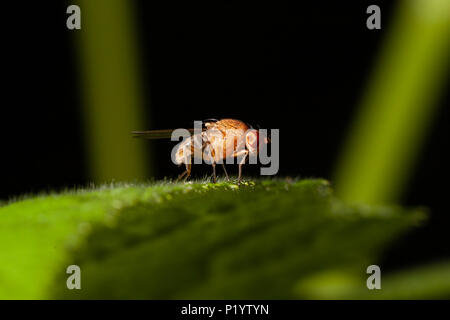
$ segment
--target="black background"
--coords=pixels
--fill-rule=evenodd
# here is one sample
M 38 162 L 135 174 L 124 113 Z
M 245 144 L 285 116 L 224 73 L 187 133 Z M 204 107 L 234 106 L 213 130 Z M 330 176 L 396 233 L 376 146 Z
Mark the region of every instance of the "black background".
M 297 6 L 251 4 L 223 1 L 194 4 L 190 3 L 161 5 L 148 1 L 136 1 L 139 48 L 143 67 L 141 79 L 145 89 L 149 128 L 174 128 L 191 126 L 193 120 L 232 117 L 266 128 L 280 128 L 280 176 L 321 177 L 330 179 L 346 135 L 391 23 L 395 1 L 318 1 L 298 2 Z M 85 142 L 81 110 L 81 90 L 73 31 L 66 29 L 66 8 L 71 2 L 57 1 L 2 2 L 2 50 L 4 54 L 2 78 L 2 168 L 0 187 L 0 199 L 4 200 L 26 193 L 59 189 L 88 183 Z M 450 257 L 448 227 L 450 222 L 446 180 L 448 158 L 448 91 L 439 100 L 440 107 L 403 198 L 402 205 L 430 207 L 430 222 L 402 240 L 386 255 L 385 268 L 393 268 Z M 153 144 L 156 178 L 176 176 L 181 171 L 170 162 L 171 142 L 159 141 Z M 366 9 L 369 4 L 379 4 L 382 12 L 382 30 L 366 29 Z M 244 168 L 249 175 L 258 172 L 253 168 Z M 198 174 L 206 173 L 203 167 Z

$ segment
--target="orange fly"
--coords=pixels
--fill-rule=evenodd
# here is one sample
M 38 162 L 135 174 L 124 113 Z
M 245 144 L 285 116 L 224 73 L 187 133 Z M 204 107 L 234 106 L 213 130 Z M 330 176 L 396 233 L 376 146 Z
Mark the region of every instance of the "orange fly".
M 237 158 L 239 167 L 238 184 L 241 182 L 242 171 L 242 167 L 249 155 L 257 155 L 259 143 L 259 132 L 242 121 L 233 119 L 224 119 L 220 120 L 208 120 L 204 122 L 204 127 L 200 133 L 196 133 L 185 139 L 178 145 L 175 155 L 175 161 L 177 165 L 185 164 L 186 170 L 177 178 L 186 180 L 191 175 L 192 159 L 203 159 L 212 165 L 213 171 L 213 182 L 216 183 L 216 164 L 221 163 L 225 172 L 227 179 L 229 180 L 224 164 L 224 160 L 230 158 Z M 167 130 L 134 131 L 133 136 L 148 139 L 157 139 L 170 138 L 173 130 Z M 263 142 L 268 143 L 268 139 L 264 137 Z M 190 133 L 194 133 L 194 129 L 189 129 Z

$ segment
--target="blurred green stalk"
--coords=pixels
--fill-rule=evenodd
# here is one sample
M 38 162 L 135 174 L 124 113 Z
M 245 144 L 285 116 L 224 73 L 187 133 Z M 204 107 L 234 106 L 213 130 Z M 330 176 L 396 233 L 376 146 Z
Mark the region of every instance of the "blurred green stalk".
M 342 199 L 353 202 L 382 203 L 396 201 L 399 197 L 413 166 L 434 113 L 440 91 L 444 86 L 448 69 L 450 30 L 450 0 L 415 0 L 401 2 L 397 9 L 395 20 L 375 71 L 374 75 L 364 96 L 359 114 L 357 116 L 336 170 L 336 190 Z
M 132 180 L 146 178 L 148 165 L 144 146 L 141 141 L 133 140 L 129 134 L 133 130 L 145 128 L 142 91 L 139 71 L 136 34 L 132 9 L 132 2 L 124 0 L 79 0 L 72 3 L 79 5 L 81 9 L 81 30 L 73 31 L 79 39 L 77 45 L 79 49 L 82 87 L 84 98 L 85 133 L 88 147 L 88 160 L 91 178 L 96 182 L 101 182 L 115 180 Z
M 300 299 L 384 299 L 388 300 L 409 299 L 446 299 L 450 298 L 450 261 L 442 261 L 433 264 L 411 268 L 389 273 L 381 278 L 381 290 L 368 290 L 365 285 L 366 280 L 369 275 L 362 273 L 360 269 L 350 270 L 332 270 L 319 272 L 304 279 L 299 282 L 296 287 L 296 291 Z

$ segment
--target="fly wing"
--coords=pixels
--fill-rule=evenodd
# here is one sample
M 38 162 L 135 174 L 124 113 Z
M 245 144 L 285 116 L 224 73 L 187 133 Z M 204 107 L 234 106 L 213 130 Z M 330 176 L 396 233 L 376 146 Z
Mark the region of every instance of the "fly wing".
M 161 130 L 157 130 L 137 131 L 133 131 L 132 133 L 133 137 L 137 138 L 152 139 L 170 139 L 172 135 L 172 132 L 176 129 L 165 129 Z M 186 129 L 192 134 L 194 133 L 194 129 Z

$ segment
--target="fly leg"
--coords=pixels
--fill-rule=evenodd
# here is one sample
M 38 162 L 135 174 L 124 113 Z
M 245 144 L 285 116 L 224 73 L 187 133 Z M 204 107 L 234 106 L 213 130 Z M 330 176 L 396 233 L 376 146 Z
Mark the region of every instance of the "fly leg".
M 213 183 L 216 183 L 216 165 L 214 161 L 212 164 L 213 169 L 213 173 L 212 180 L 213 178 Z
M 191 157 L 189 152 L 190 146 L 185 146 L 183 149 L 184 158 L 184 162 L 186 167 L 186 170 L 181 174 L 179 176 L 176 181 L 178 182 L 179 181 L 184 177 L 184 178 L 183 182 L 187 182 L 186 181 L 189 177 L 191 173 Z
M 222 162 L 222 166 L 226 176 L 227 181 L 230 181 L 230 179 L 226 170 L 225 164 L 223 163 Z
M 186 171 L 187 173 L 185 179 L 184 177 L 184 182 L 190 177 L 191 173 L 191 166 L 193 166 L 189 163 L 190 164 L 186 164 Z
M 238 185 L 240 185 L 241 181 L 242 171 L 242 167 L 245 162 L 249 152 L 248 150 L 242 150 L 234 153 L 234 157 L 238 158 L 239 160 L 239 157 L 243 156 L 240 162 L 239 163 L 239 170 L 238 181 Z
M 216 183 L 216 164 L 215 153 L 214 149 L 209 141 L 206 141 L 206 144 L 210 151 L 210 152 L 208 155 L 210 161 L 213 169 L 212 180 L 213 183 Z
M 181 174 L 179 176 L 176 181 L 178 182 L 179 181 L 184 177 L 184 182 L 188 179 L 191 173 L 191 164 L 186 164 L 186 170 Z
M 187 170 L 186 170 L 181 174 L 179 175 L 176 181 L 177 182 L 179 182 L 181 179 L 182 178 L 187 174 Z
M 242 167 L 246 160 L 248 153 L 248 152 L 249 151 L 245 150 L 246 152 L 244 156 L 239 164 L 239 170 L 238 181 L 238 185 L 240 185 L 241 181 L 242 171 Z

